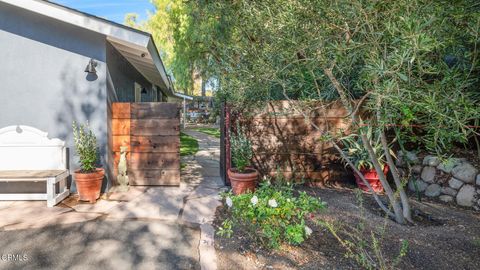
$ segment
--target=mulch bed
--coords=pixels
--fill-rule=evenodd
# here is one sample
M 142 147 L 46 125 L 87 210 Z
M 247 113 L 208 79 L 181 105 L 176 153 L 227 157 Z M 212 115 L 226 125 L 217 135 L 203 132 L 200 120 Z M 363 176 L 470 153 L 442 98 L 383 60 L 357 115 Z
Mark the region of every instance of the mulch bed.
M 365 194 L 365 212 L 363 217 L 360 213 L 356 197 L 352 189 L 332 189 L 304 188 L 309 194 L 320 198 L 328 203 L 328 209 L 315 216 L 326 221 L 336 222 L 355 227 L 360 219 L 365 221 L 365 225 L 370 228 L 380 227 L 386 221 L 386 232 L 382 241 L 384 257 L 392 260 L 398 255 L 400 244 L 403 239 L 407 240 L 409 245 L 408 253 L 398 265 L 398 269 L 480 269 L 480 213 L 475 211 L 424 199 L 419 203 L 411 193 L 412 207 L 415 213 L 416 225 L 400 225 L 390 220 L 384 218 L 370 195 Z M 218 269 L 358 269 L 359 267 L 354 260 L 344 256 L 345 251 L 336 239 L 324 228 L 309 221 L 309 225 L 314 231 L 311 237 L 301 245 L 293 247 L 286 246 L 279 250 L 271 251 L 254 244 L 241 230 L 237 230 L 232 238 L 227 238 L 216 236 L 215 245 L 218 257 Z M 214 225 L 218 227 L 226 217 L 226 209 L 220 206 L 217 211 Z M 365 230 L 364 239 L 369 239 L 369 231 Z

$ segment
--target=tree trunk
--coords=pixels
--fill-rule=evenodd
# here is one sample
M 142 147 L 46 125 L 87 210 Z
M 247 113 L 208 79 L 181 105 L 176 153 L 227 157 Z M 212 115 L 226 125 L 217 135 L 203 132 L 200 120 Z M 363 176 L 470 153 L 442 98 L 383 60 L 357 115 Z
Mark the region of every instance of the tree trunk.
M 383 186 L 391 204 L 394 212 L 396 222 L 403 224 L 405 223 L 405 219 L 402 212 L 402 208 L 395 196 L 394 192 L 388 183 L 381 167 L 370 143 L 367 137 L 363 131 L 359 129 L 360 136 L 365 147 L 373 164 L 376 171 L 379 176 L 379 179 Z M 358 124 L 358 119 L 352 108 L 352 106 L 347 94 L 340 83 L 338 82 L 333 74 L 333 67 L 324 69 L 325 73 L 332 83 L 334 87 L 337 91 L 339 93 L 340 99 L 345 107 L 349 111 L 352 121 L 353 126 Z M 355 167 L 353 165 L 352 169 Z
M 368 152 L 371 161 L 379 177 L 379 179 L 382 184 L 391 204 L 395 215 L 395 219 L 397 223 L 404 224 L 405 220 L 402 212 L 402 208 L 395 195 L 393 190 L 388 183 L 385 175 L 381 166 L 378 161 L 378 159 L 371 145 L 369 140 L 364 132 L 360 130 L 360 136 L 365 147 Z
M 364 176 L 356 167 L 337 144 L 337 143 L 332 140 L 328 142 L 331 142 L 335 149 L 339 152 L 342 157 L 352 169 L 360 178 L 362 181 L 373 195 L 374 198 L 377 203 L 386 214 L 392 218 L 396 218 L 396 215 L 389 210 L 383 203 L 380 199 L 377 194 L 373 189 L 370 184 L 365 178 Z
M 386 159 L 396 186 L 397 192 L 399 193 L 403 211 L 403 217 L 409 222 L 413 222 L 411 215 L 411 210 L 408 198 L 402 184 L 398 170 L 390 153 L 389 147 L 388 146 L 388 142 L 383 128 L 379 126 L 380 130 L 380 138 L 383 150 L 385 154 Z M 377 108 L 381 108 L 382 104 L 381 98 L 377 96 Z M 376 116 L 378 125 L 380 123 L 380 110 L 377 110 Z
M 327 140 L 333 145 L 336 150 L 342 157 L 352 169 L 360 178 L 367 187 L 372 194 L 375 200 L 380 207 L 388 216 L 392 218 L 396 218 L 395 214 L 390 211 L 379 198 L 378 194 L 374 191 L 369 182 L 365 179 L 364 175 L 360 172 L 352 162 L 333 139 Z M 291 102 L 291 100 L 285 92 L 284 88 L 283 94 L 285 98 L 289 101 L 293 109 L 304 116 L 306 120 L 310 118 L 302 111 L 296 108 L 295 104 Z M 309 121 L 312 126 L 318 131 L 320 131 L 324 136 L 325 132 L 320 129 L 315 123 Z

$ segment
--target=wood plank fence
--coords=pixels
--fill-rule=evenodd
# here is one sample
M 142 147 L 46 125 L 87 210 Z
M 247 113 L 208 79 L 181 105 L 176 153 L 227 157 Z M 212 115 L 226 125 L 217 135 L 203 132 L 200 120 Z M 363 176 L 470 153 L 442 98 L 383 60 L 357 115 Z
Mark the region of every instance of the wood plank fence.
M 253 111 L 229 115 L 228 108 L 224 110 L 226 126 L 230 125 L 234 130 L 237 122 L 245 129 L 247 136 L 252 142 L 254 153 L 253 163 L 262 175 L 278 176 L 279 173 L 288 179 L 306 179 L 312 184 L 320 186 L 353 181 L 353 176 L 350 171 L 346 169 L 339 156 L 331 144 L 320 141 L 322 131 L 327 129 L 331 132 L 335 132 L 348 129 L 349 124 L 346 110 L 338 103 L 332 103 L 322 107 L 320 103 L 310 103 L 309 120 L 293 109 L 292 103 L 285 101 L 275 101 Z M 225 136 L 222 147 L 226 147 L 229 141 L 228 130 L 222 132 Z M 226 170 L 230 159 L 228 154 L 222 161 Z M 320 131 L 316 130 L 310 123 L 310 121 L 319 127 Z
M 179 138 L 180 128 L 180 109 L 176 103 L 156 103 L 113 103 L 112 108 L 112 129 L 114 156 L 114 171 L 116 176 L 118 162 L 120 157 L 120 146 L 128 146 L 127 162 L 130 185 L 180 185 L 180 142 Z

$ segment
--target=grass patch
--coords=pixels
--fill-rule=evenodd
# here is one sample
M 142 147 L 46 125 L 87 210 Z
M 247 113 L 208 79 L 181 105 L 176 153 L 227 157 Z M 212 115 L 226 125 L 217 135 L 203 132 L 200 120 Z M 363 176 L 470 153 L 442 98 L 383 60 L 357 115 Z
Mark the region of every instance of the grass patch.
M 472 243 L 473 243 L 474 246 L 479 247 L 480 247 L 480 238 L 475 238 Z
M 180 133 L 180 154 L 181 156 L 194 155 L 199 149 L 198 141 L 194 138 L 184 133 Z
M 201 128 L 195 128 L 194 130 L 213 136 L 217 138 L 220 138 L 220 130 L 216 128 L 209 128 L 203 127 Z

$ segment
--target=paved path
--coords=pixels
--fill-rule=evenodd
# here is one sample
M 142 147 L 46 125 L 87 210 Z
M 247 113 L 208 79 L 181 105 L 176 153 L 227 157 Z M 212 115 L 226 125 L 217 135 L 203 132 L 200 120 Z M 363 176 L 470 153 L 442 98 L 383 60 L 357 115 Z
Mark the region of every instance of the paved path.
M 216 207 L 220 205 L 218 193 L 224 188 L 219 175 L 219 143 L 217 139 L 202 133 L 190 130 L 183 131 L 199 140 L 199 152 L 194 156 L 182 157 L 182 163 L 186 164 L 182 172 L 182 183 L 180 187 L 131 187 L 128 193 L 113 193 L 103 196 L 96 204 L 78 203 L 75 197 L 71 197 L 55 207 L 47 209 L 45 201 L 31 202 L 0 202 L 0 269 L 56 269 L 63 268 L 83 269 L 87 268 L 118 269 L 216 269 L 216 258 L 213 244 L 214 230 L 212 226 Z
M 182 171 L 182 180 L 186 187 L 193 190 L 184 198 L 185 204 L 182 214 L 182 219 L 193 224 L 200 224 L 201 232 L 201 236 L 199 248 L 201 269 L 216 269 L 217 265 L 214 244 L 214 229 L 212 225 L 214 218 L 216 208 L 221 204 L 219 194 L 225 188 L 220 177 L 219 161 L 220 155 L 220 145 L 219 140 L 213 137 L 197 131 L 186 129 L 185 133 L 197 139 L 199 143 L 199 150 L 193 157 L 189 156 L 182 158 L 182 163 L 186 165 Z

